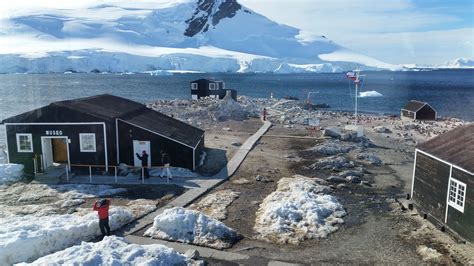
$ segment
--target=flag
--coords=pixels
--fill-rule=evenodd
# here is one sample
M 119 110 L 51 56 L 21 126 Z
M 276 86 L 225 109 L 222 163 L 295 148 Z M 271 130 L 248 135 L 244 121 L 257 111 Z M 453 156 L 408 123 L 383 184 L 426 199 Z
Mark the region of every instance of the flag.
M 347 72 L 346 75 L 347 78 L 351 80 L 356 80 L 356 74 L 353 72 Z

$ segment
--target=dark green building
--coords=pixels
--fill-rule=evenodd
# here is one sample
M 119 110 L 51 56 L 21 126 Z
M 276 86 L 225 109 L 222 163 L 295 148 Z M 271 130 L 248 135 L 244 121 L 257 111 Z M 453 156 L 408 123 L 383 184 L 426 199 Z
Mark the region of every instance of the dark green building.
M 466 126 L 462 126 L 443 134 L 417 146 L 415 154 L 411 196 L 419 212 L 435 223 L 447 228 L 456 233 L 461 237 L 470 241 L 474 241 L 474 123 Z

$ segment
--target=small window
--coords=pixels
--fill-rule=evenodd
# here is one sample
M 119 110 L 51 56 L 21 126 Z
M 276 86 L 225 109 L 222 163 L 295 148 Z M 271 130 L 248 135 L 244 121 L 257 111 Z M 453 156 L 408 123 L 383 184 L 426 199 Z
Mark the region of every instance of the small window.
M 95 134 L 93 133 L 81 133 L 79 134 L 80 138 L 80 151 L 83 152 L 96 152 L 96 145 Z
M 16 137 L 17 142 L 17 146 L 18 152 L 33 152 L 33 147 L 32 134 L 17 134 Z
M 209 86 L 209 90 L 216 90 L 216 84 L 214 83 L 210 83 Z
M 465 199 L 466 189 L 466 184 L 457 180 L 453 178 L 450 178 L 449 187 L 449 191 L 448 204 L 454 208 L 462 212 L 464 212 Z
M 198 90 L 198 84 L 196 83 L 191 83 L 191 89 L 194 90 Z

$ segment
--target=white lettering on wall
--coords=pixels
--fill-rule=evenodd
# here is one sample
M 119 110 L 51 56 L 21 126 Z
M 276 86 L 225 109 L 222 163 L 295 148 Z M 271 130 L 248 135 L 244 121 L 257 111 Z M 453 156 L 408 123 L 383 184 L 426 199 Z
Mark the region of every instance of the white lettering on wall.
M 62 136 L 63 134 L 64 133 L 60 130 L 46 130 L 45 133 L 47 136 Z

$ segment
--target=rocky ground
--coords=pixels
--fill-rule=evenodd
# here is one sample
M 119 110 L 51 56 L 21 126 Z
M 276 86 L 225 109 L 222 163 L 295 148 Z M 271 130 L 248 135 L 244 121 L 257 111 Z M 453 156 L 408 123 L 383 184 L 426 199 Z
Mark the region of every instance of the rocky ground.
M 215 189 L 191 207 L 215 216 L 245 237 L 229 250 L 244 253 L 253 257 L 309 264 L 329 263 L 408 264 L 431 263 L 453 264 L 474 262 L 474 257 L 471 244 L 465 244 L 440 231 L 414 213 L 402 208 L 398 201 L 410 191 L 414 149 L 415 145 L 466 123 L 457 119 L 443 119 L 431 122 L 415 122 L 387 116 L 358 115 L 358 124 L 364 127 L 365 135 L 362 139 L 344 131 L 345 126 L 354 122 L 355 118 L 351 113 L 306 110 L 296 101 L 239 97 L 240 107 L 215 100 L 183 101 L 166 101 L 150 104 L 157 110 L 168 112 L 207 131 L 206 144 L 220 150 L 222 155 L 231 156 L 233 151 L 245 138 L 256 130 L 260 124 L 256 118 L 265 106 L 268 112 L 268 119 L 275 124 L 262 138 L 230 180 Z M 315 179 L 318 183 L 331 187 L 331 195 L 336 197 L 346 210 L 345 223 L 338 230 L 324 239 L 311 239 L 296 245 L 271 243 L 259 240 L 255 231 L 256 214 L 263 200 L 276 189 L 278 181 L 284 177 L 292 177 L 295 173 Z M 308 121 L 314 121 L 320 121 L 320 126 L 308 125 Z M 231 109 L 235 112 L 220 112 L 218 107 Z M 215 197 L 226 193 L 230 197 Z M 249 119 L 241 119 L 244 112 Z M 203 112 L 207 107 L 211 112 Z

